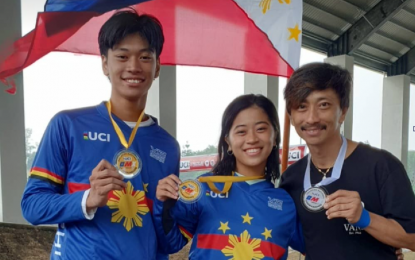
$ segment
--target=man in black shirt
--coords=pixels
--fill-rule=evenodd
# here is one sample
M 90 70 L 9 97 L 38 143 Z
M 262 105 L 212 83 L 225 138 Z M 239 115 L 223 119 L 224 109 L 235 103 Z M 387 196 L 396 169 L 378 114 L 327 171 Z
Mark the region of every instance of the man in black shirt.
M 364 144 L 345 139 L 340 133 L 340 128 L 345 119 L 349 104 L 349 98 L 352 80 L 350 75 L 346 70 L 329 64 L 313 63 L 304 66 L 295 71 L 288 83 L 284 93 L 287 109 L 292 123 L 300 137 L 306 141 L 310 154 L 288 168 L 282 176 L 281 187 L 288 191 L 295 201 L 301 222 L 306 243 L 306 260 L 343 259 L 396 259 L 395 248 L 407 248 L 415 251 L 415 197 L 409 179 L 403 166 L 399 160 L 387 151 L 374 148 Z

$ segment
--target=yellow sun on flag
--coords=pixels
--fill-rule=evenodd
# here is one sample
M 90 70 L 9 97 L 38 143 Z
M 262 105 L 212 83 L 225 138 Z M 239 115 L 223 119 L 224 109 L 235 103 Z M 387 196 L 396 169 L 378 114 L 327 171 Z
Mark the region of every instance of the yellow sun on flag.
M 117 211 L 113 212 L 111 222 L 116 223 L 120 223 L 124 219 L 123 224 L 127 231 L 130 231 L 134 226 L 143 227 L 143 219 L 139 215 L 144 215 L 148 213 L 149 209 L 145 201 L 145 195 L 144 191 L 134 191 L 134 187 L 132 186 L 131 182 L 127 182 L 127 186 L 124 190 L 120 191 L 113 191 L 115 198 L 110 198 L 106 205 L 111 209 L 116 209 Z
M 262 9 L 263 14 L 264 14 L 270 9 L 271 3 L 272 0 L 261 0 L 260 4 L 259 5 Z
M 246 229 L 241 235 L 240 239 L 234 235 L 229 235 L 229 245 L 220 251 L 227 257 L 233 257 L 228 260 L 244 260 L 248 259 L 259 260 L 265 258 L 261 250 L 255 250 L 260 247 L 261 241 L 260 239 L 254 239 L 250 240 L 250 235 Z
M 270 9 L 272 0 L 261 0 L 259 5 L 262 9 L 263 14 L 264 14 Z M 277 1 L 281 4 L 284 4 L 284 1 L 286 4 L 290 4 L 291 2 L 291 0 L 279 0 Z

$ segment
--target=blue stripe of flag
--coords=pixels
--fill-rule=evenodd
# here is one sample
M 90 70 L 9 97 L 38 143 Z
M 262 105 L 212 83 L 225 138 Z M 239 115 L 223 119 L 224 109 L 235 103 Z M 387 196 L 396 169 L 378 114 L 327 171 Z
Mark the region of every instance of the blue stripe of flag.
M 91 11 L 100 13 L 104 13 L 112 10 L 126 7 L 148 1 L 150 0 L 47 0 L 44 8 L 45 12 L 70 11 Z

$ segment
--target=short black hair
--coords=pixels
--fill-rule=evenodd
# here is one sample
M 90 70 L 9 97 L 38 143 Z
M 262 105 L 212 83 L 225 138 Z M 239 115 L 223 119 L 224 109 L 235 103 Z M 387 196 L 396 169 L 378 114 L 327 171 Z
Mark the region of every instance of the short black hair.
M 129 7 L 129 9 L 116 12 L 104 23 L 99 32 L 98 40 L 100 52 L 101 55 L 108 56 L 108 49 L 113 49 L 115 45 L 119 43 L 128 36 L 133 34 L 137 34 L 142 38 L 147 41 L 151 50 L 155 52 L 157 59 L 161 54 L 164 42 L 164 37 L 161 22 L 153 16 L 145 14 L 139 15 L 135 9 Z
M 328 89 L 333 89 L 339 98 L 341 109 L 348 108 L 350 103 L 350 96 L 352 85 L 352 76 L 347 70 L 335 65 L 333 65 L 326 63 L 316 62 L 307 64 L 297 69 L 292 75 L 288 82 L 284 91 L 284 97 L 286 101 L 286 108 L 288 113 L 291 114 L 291 109 L 298 107 L 313 91 L 320 91 Z
M 275 132 L 275 138 L 276 146 L 269 155 L 267 161 L 265 175 L 268 180 L 274 181 L 280 177 L 279 160 L 280 129 L 278 115 L 275 107 L 271 100 L 262 95 L 256 94 L 247 94 L 238 97 L 231 102 L 225 110 L 222 119 L 221 128 L 221 132 L 218 145 L 218 151 L 219 159 L 212 171 L 214 175 L 232 175 L 232 173 L 236 168 L 236 157 L 227 153 L 229 146 L 225 139 L 229 134 L 235 119 L 240 112 L 251 107 L 256 106 L 260 108 L 266 113 Z

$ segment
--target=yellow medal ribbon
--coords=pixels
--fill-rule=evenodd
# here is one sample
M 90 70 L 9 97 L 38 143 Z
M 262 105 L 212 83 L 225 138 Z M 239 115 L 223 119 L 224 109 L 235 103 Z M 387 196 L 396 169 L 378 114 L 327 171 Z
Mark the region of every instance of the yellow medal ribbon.
M 209 176 L 207 177 L 200 177 L 199 176 L 198 181 L 202 183 L 207 183 L 207 184 L 212 191 L 218 194 L 223 194 L 229 191 L 232 185 L 232 183 L 237 182 L 241 182 L 248 181 L 252 180 L 265 179 L 265 176 Z M 216 186 L 215 183 L 224 183 L 224 185 L 223 190 L 219 190 Z
M 130 147 L 134 139 L 139 126 L 142 120 L 144 113 L 144 109 L 138 119 L 136 124 L 129 138 L 128 144 L 125 137 L 123 133 L 116 122 L 114 120 L 111 113 L 111 103 L 109 100 L 107 103 L 106 101 L 106 105 L 109 115 L 110 118 L 114 128 L 119 138 L 122 145 L 127 149 Z

